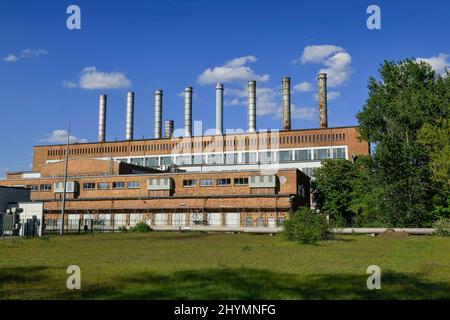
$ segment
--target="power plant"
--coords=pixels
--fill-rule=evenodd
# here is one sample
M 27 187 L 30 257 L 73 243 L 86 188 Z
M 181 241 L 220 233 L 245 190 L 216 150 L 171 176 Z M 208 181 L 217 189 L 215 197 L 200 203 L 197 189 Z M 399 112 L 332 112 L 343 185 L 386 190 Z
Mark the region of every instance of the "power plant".
M 110 141 L 106 140 L 107 96 L 103 93 L 99 98 L 98 125 L 98 142 L 39 146 L 34 146 L 32 172 L 8 172 L 5 179 L 0 181 L 0 186 L 25 187 L 31 189 L 31 200 L 43 202 L 45 225 L 47 230 L 60 228 L 61 204 L 63 196 L 63 176 L 67 178 L 65 228 L 78 228 L 83 219 L 103 219 L 105 228 L 113 231 L 120 227 L 129 227 L 141 221 L 145 221 L 157 230 L 177 230 L 182 227 L 200 230 L 235 231 L 256 230 L 260 232 L 278 231 L 283 222 L 300 206 L 311 206 L 310 179 L 314 179 L 314 172 L 327 159 L 350 159 L 354 156 L 369 154 L 369 143 L 360 140 L 356 127 L 328 127 L 327 110 L 327 75 L 322 73 L 317 76 L 319 128 L 303 129 L 294 129 L 291 117 L 291 77 L 282 77 L 280 106 L 281 130 L 257 130 L 257 82 L 252 80 L 247 83 L 247 128 L 239 133 L 224 133 L 224 85 L 218 82 L 215 87 L 215 130 L 213 135 L 192 135 L 193 87 L 185 87 L 183 94 L 183 123 L 179 126 L 183 134 L 174 137 L 175 122 L 170 119 L 163 119 L 168 113 L 164 111 L 163 90 L 155 90 L 154 95 L 154 138 L 134 140 L 134 92 L 128 92 L 126 99 L 126 122 L 125 139 L 121 141 Z

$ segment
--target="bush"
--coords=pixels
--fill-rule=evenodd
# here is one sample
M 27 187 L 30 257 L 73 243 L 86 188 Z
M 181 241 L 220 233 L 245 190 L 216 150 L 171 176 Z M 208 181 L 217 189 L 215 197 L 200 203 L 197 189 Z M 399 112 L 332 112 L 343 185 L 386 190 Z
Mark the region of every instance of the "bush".
M 123 226 L 119 226 L 117 230 L 120 232 L 127 232 L 128 230 L 125 226 L 121 225 Z
M 450 219 L 448 218 L 441 218 L 434 222 L 433 227 L 435 229 L 434 233 L 441 236 L 450 236 Z
M 321 240 L 327 239 L 330 233 L 326 218 L 321 214 L 319 214 L 308 208 L 303 208 L 295 212 L 292 219 L 285 221 L 283 233 L 287 240 L 294 241 L 306 244 L 314 244 Z
M 138 222 L 134 227 L 130 228 L 130 231 L 135 232 L 143 232 L 141 233 L 152 231 L 151 227 L 147 224 L 144 222 Z

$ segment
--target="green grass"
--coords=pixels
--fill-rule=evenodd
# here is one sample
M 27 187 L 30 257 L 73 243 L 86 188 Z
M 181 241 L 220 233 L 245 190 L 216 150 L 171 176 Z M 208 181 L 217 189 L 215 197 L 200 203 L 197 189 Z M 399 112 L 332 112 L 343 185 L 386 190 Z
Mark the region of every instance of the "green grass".
M 423 236 L 404 239 L 384 239 L 365 236 L 344 236 L 312 246 L 287 242 L 280 236 L 271 237 L 266 235 L 150 232 L 145 234 L 127 233 L 60 236 L 51 236 L 47 239 L 14 239 L 0 240 L 0 299 L 220 299 L 450 299 L 450 238 Z M 374 263 L 382 268 L 382 290 L 368 290 L 366 286 L 366 268 Z M 81 269 L 81 290 L 67 290 L 66 285 L 67 276 L 66 270 L 69 265 L 78 265 Z

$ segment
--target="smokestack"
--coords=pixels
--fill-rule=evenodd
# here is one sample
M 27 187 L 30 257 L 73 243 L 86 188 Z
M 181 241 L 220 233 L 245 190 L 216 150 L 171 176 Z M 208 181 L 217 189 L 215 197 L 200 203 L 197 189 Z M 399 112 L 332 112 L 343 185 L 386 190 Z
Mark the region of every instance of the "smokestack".
M 163 90 L 157 90 L 156 92 L 155 90 L 155 95 L 154 124 L 154 138 L 157 139 L 161 138 L 162 124 L 162 102 Z
M 319 108 L 319 122 L 320 128 L 327 128 L 328 126 L 327 111 L 327 74 L 325 73 L 320 73 L 318 76 L 318 88 L 319 94 L 318 92 Z
M 126 122 L 126 140 L 133 140 L 134 120 L 134 92 L 128 92 L 127 97 L 127 101 Z
M 282 80 L 282 113 L 283 129 L 286 130 L 291 130 L 291 107 L 290 86 L 290 77 L 284 77 Z
M 98 133 L 98 142 L 105 142 L 106 128 L 106 114 L 107 96 L 105 95 L 100 95 L 99 100 L 99 112 Z
M 223 84 L 217 83 L 216 88 L 216 134 L 223 134 L 223 94 L 224 88 Z
M 248 132 L 256 132 L 256 81 L 249 81 L 248 84 Z
M 193 93 L 192 87 L 186 87 L 184 91 L 184 124 L 185 136 L 188 137 L 192 136 L 192 91 Z
M 165 120 L 164 124 L 165 132 L 165 138 L 171 138 L 173 134 L 174 126 L 174 121 L 172 120 Z

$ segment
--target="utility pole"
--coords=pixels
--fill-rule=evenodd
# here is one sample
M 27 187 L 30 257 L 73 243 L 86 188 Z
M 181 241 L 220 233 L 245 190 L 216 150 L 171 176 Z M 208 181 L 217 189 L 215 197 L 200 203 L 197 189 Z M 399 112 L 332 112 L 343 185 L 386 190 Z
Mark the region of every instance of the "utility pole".
M 68 127 L 66 153 L 65 165 L 64 174 L 63 185 L 64 183 L 63 190 L 62 204 L 61 215 L 61 224 L 60 235 L 64 235 L 64 225 L 65 221 L 64 217 L 65 213 L 66 198 L 66 194 L 68 167 L 69 156 L 70 136 L 70 122 L 69 120 Z

